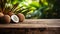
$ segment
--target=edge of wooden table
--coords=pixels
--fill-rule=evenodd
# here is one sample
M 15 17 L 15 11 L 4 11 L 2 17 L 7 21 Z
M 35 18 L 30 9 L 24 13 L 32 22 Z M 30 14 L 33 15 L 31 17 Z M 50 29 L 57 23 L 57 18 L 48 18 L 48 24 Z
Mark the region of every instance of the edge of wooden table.
M 43 28 L 56 27 L 60 27 L 60 19 L 26 19 L 24 20 L 26 21 L 15 24 L 0 24 L 0 28 Z

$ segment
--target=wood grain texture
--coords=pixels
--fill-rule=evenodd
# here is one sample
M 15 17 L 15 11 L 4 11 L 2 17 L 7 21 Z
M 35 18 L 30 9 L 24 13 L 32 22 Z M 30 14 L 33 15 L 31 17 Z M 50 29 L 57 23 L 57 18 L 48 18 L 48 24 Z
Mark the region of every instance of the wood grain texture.
M 25 19 L 25 21 L 24 22 L 20 22 L 17 24 L 0 24 L 0 28 L 43 28 L 56 27 L 60 27 L 60 19 Z

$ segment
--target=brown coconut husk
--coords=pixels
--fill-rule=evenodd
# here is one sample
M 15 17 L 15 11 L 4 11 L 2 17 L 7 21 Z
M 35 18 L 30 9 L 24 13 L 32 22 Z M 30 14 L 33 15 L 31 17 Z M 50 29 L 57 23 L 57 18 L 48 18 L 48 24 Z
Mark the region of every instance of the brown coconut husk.
M 19 18 L 19 22 L 23 22 L 25 18 L 25 16 L 23 14 L 19 13 L 17 15 Z
M 4 15 L 1 11 L 0 13 L 0 17 L 3 17 Z
M 9 24 L 11 20 L 10 21 L 10 16 L 9 15 L 5 15 L 2 17 L 0 17 L 0 24 Z
M 15 14 L 12 12 L 8 12 L 8 14 L 10 17 Z

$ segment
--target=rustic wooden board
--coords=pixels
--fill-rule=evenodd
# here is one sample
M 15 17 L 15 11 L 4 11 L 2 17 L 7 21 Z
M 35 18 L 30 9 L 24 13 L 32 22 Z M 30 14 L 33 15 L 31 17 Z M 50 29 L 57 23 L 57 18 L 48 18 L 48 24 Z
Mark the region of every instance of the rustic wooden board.
M 25 21 L 23 22 L 21 22 L 17 24 L 0 24 L 0 28 L 43 28 L 56 27 L 60 27 L 60 19 L 25 19 Z

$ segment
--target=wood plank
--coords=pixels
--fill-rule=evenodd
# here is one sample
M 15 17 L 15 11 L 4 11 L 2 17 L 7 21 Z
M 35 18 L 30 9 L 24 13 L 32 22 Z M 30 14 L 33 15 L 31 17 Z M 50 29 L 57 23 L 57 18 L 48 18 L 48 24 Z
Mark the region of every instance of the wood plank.
M 9 25 L 5 24 L 6 25 L 1 24 L 0 27 L 1 28 L 42 28 L 47 26 L 44 24 L 45 25 L 41 24 L 7 24 Z
M 43 28 L 56 27 L 60 27 L 60 19 L 27 19 L 23 22 L 19 22 L 18 24 L 0 24 L 0 28 Z

